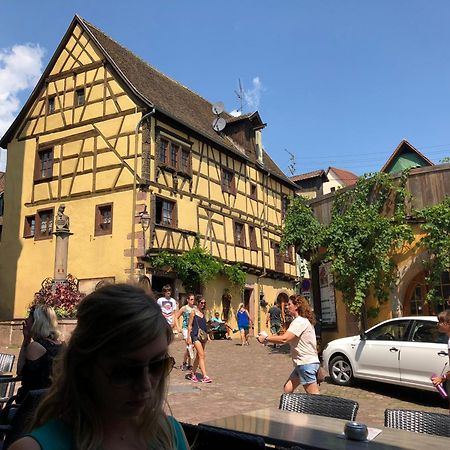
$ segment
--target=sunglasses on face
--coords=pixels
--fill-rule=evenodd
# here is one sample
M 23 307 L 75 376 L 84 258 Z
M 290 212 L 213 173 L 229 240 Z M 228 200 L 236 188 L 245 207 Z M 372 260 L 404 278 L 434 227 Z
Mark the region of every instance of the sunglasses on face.
M 198 305 L 205 305 L 206 303 L 206 301 L 202 301 L 198 303 L 200 304 Z
M 161 377 L 169 375 L 175 365 L 175 359 L 171 356 L 165 356 L 163 358 L 151 361 L 145 366 L 129 366 L 117 367 L 108 372 L 102 367 L 100 366 L 111 385 L 118 387 L 125 387 L 138 382 L 142 377 L 143 371 L 145 368 L 147 376 Z

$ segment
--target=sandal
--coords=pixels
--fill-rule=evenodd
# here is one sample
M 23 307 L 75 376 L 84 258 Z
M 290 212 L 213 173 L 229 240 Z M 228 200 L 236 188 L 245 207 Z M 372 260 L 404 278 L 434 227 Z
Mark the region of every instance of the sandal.
M 201 382 L 204 383 L 211 383 L 212 381 L 212 379 L 208 376 L 206 376 L 202 378 Z

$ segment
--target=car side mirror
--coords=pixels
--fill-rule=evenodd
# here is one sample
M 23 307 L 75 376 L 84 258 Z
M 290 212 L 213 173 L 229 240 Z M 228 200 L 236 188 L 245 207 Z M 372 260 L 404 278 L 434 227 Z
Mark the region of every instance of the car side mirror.
M 367 340 L 367 336 L 366 336 L 365 332 L 361 332 L 360 335 L 360 339 L 363 341 Z

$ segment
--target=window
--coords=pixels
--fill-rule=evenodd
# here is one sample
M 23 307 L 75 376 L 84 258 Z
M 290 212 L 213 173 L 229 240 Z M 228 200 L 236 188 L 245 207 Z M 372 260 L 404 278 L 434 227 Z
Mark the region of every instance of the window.
M 250 246 L 251 250 L 258 250 L 258 248 L 256 236 L 256 231 L 254 226 L 250 225 L 249 226 L 249 234 Z
M 164 166 L 186 174 L 190 174 L 191 168 L 191 164 L 190 160 L 191 154 L 190 150 L 186 149 L 179 144 L 173 142 L 166 138 L 160 137 L 159 142 L 159 149 L 158 156 L 159 164 Z
M 280 245 L 276 243 L 273 243 L 274 254 L 275 260 L 275 271 L 284 273 L 284 254 L 280 252 Z
M 182 149 L 181 153 L 180 170 L 185 173 L 190 173 L 190 152 L 184 149 Z
M 55 96 L 51 96 L 53 97 L 49 97 L 47 103 L 47 113 L 50 114 L 54 113 L 55 111 Z
M 406 320 L 399 320 L 397 321 L 389 322 L 381 325 L 370 331 L 366 333 L 367 340 L 381 340 L 402 341 L 407 339 L 406 333 L 410 321 Z
M 35 215 L 25 216 L 24 233 L 24 238 L 34 237 L 35 235 L 36 216 Z
M 243 247 L 245 247 L 245 233 L 244 224 L 239 222 L 234 221 L 234 235 L 235 245 Z
M 113 214 L 113 203 L 108 203 L 106 204 L 96 205 L 95 218 L 95 236 L 112 234 Z
M 416 342 L 437 343 L 446 344 L 449 338 L 444 334 L 439 332 L 436 322 L 426 321 L 416 321 L 414 325 L 412 336 L 412 341 Z
M 281 214 L 283 220 L 286 216 L 289 204 L 289 199 L 286 195 L 282 195 L 281 200 Z
M 234 173 L 229 170 L 225 169 L 222 169 L 222 190 L 229 193 L 234 194 L 236 193 L 234 175 Z
M 257 185 L 253 183 L 251 183 L 250 186 L 250 198 L 256 200 L 257 200 Z
M 81 89 L 77 89 L 75 95 L 75 105 L 77 106 L 81 106 L 85 104 L 85 89 L 83 88 L 79 88 Z
M 47 239 L 51 238 L 53 229 L 53 209 L 49 209 L 47 210 L 42 210 L 37 212 L 36 221 L 34 228 L 34 233 L 36 241 L 42 239 Z M 32 223 L 31 221 L 30 227 Z
M 52 177 L 53 161 L 53 148 L 40 150 L 37 153 L 35 165 L 35 180 L 47 179 Z
M 289 263 L 294 261 L 293 258 L 293 246 L 288 246 L 285 251 L 284 256 L 284 261 Z
M 176 227 L 176 203 L 172 201 L 156 197 L 156 203 L 155 220 L 156 224 L 164 225 L 169 226 Z

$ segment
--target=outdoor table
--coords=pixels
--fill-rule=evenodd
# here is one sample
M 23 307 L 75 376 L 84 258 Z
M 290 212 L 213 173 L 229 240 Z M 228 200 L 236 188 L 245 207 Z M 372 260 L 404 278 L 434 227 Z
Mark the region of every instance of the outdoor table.
M 278 446 L 288 447 L 296 445 L 306 449 L 325 450 L 359 450 L 363 449 L 376 450 L 403 450 L 446 449 L 450 448 L 450 439 L 445 437 L 416 433 L 385 427 L 376 427 L 382 432 L 370 441 L 359 442 L 345 439 L 343 435 L 345 420 L 315 415 L 292 412 L 271 408 L 266 408 L 232 416 L 209 421 L 201 424 L 212 427 L 236 431 L 263 437 L 266 443 Z

